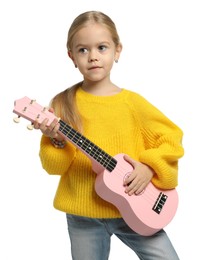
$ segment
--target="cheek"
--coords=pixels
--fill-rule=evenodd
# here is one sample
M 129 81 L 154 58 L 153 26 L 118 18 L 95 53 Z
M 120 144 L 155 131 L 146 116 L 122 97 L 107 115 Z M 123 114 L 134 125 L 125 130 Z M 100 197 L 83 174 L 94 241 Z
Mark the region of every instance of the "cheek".
M 84 74 L 86 70 L 87 66 L 87 62 L 83 59 L 79 59 L 74 63 L 76 63 L 79 70 L 82 74 Z
M 81 54 L 74 57 L 76 58 L 78 62 L 83 63 L 87 60 L 87 55 Z
M 108 56 L 106 59 L 106 61 L 105 61 L 107 66 L 109 67 L 107 68 L 112 68 L 112 67 L 114 63 L 115 58 L 114 55 L 110 55 L 112 56 Z
M 115 59 L 115 54 L 112 52 L 110 53 L 104 57 L 106 61 L 106 62 L 111 63 L 113 63 Z
M 76 63 L 78 67 L 84 68 L 86 65 L 86 63 L 84 59 L 76 59 Z

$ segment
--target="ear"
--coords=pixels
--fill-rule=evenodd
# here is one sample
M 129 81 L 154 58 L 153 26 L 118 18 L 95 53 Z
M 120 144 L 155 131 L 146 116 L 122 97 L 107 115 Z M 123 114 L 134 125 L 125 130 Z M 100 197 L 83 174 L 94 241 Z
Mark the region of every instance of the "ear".
M 68 50 L 68 54 L 69 58 L 71 58 L 73 61 L 73 56 L 71 50 Z
M 119 59 L 122 49 L 123 48 L 121 43 L 118 43 L 120 44 L 116 47 L 115 54 L 115 60 L 119 60 Z
M 68 55 L 69 57 L 73 62 L 75 66 L 76 68 L 77 66 L 75 63 L 74 58 L 72 54 L 71 50 L 68 50 Z

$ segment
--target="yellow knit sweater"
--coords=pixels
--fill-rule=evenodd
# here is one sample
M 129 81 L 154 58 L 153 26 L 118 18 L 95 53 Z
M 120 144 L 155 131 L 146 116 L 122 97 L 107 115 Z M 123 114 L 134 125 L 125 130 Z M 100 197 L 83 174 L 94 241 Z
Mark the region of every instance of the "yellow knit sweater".
M 156 173 L 152 180 L 155 186 L 166 189 L 176 188 L 178 182 L 178 159 L 182 157 L 184 153 L 181 143 L 183 134 L 180 128 L 178 127 L 154 106 L 141 96 L 131 91 L 123 89 L 120 93 L 112 96 L 95 96 L 88 93 L 79 88 L 76 94 L 76 99 L 78 108 L 81 115 L 84 129 L 83 135 L 111 156 L 121 153 L 127 154 L 134 159 L 149 165 Z M 40 157 L 43 168 L 50 174 L 61 175 L 60 180 L 54 201 L 54 207 L 59 210 L 69 213 L 88 217 L 101 218 L 115 218 L 120 217 L 120 214 L 114 206 L 100 198 L 96 193 L 94 189 L 94 184 L 96 175 L 92 169 L 91 162 L 86 155 L 69 142 L 64 149 L 58 149 L 53 147 L 49 139 L 43 135 L 41 140 L 40 153 Z

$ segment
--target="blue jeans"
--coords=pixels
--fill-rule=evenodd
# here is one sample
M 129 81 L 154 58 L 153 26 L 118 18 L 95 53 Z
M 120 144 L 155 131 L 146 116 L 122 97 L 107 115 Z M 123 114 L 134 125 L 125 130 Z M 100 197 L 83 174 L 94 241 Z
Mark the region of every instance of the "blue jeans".
M 140 259 L 145 260 L 180 260 L 168 237 L 164 230 L 161 230 L 155 234 L 151 236 L 142 236 L 136 233 L 128 227 L 122 218 L 112 219 L 99 219 L 89 218 L 66 214 L 67 218 L 68 228 L 71 244 L 71 251 L 73 260 L 107 260 L 109 256 L 110 248 L 110 239 L 113 234 L 117 236 L 121 241 L 133 250 Z

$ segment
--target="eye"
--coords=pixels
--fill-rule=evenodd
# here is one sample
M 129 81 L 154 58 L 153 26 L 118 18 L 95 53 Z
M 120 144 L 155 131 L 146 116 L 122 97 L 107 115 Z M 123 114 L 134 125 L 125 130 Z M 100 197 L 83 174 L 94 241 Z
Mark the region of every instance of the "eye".
M 107 46 L 105 45 L 101 45 L 97 48 L 101 51 L 105 51 L 107 48 Z
M 88 50 L 85 48 L 80 48 L 79 51 L 79 53 L 87 53 Z

